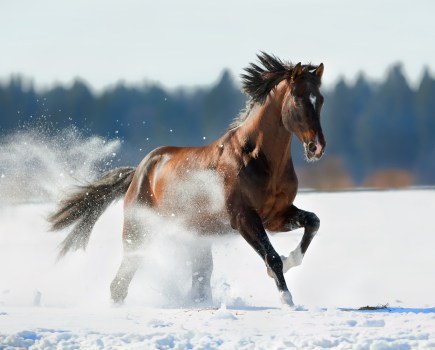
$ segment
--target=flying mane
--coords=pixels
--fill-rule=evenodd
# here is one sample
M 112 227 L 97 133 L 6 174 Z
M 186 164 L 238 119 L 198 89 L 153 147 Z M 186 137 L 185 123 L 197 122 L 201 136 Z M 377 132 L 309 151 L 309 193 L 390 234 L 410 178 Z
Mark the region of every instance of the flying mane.
M 234 120 L 229 126 L 229 130 L 233 129 L 239 126 L 249 117 L 250 113 L 257 104 L 263 104 L 271 91 L 284 79 L 290 79 L 295 65 L 289 62 L 284 62 L 275 56 L 262 52 L 256 57 L 260 60 L 261 67 L 255 63 L 251 63 L 243 70 L 247 73 L 241 74 L 242 82 L 242 86 L 241 90 L 250 96 L 245 108 Z M 312 74 L 317 67 L 310 64 L 302 65 L 302 77 L 311 80 L 314 84 L 320 85 L 320 79 L 314 74 Z

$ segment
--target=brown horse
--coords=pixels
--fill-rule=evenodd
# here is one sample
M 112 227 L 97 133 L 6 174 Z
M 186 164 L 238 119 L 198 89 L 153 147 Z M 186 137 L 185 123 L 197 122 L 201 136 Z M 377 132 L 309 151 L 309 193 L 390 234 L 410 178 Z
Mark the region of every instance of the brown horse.
M 287 287 L 284 275 L 290 268 L 299 265 L 321 223 L 314 213 L 301 210 L 293 205 L 297 191 L 298 183 L 291 157 L 292 134 L 296 135 L 304 147 L 306 159 L 313 162 L 321 157 L 326 145 L 320 122 L 320 112 L 324 101 L 319 89 L 324 68 L 323 63 L 318 66 L 285 63 L 273 56 L 262 53 L 258 57 L 261 65 L 250 64 L 243 76 L 243 89 L 251 98 L 245 111 L 239 116 L 222 137 L 205 147 L 161 147 L 150 152 L 136 168 L 120 168 L 112 170 L 93 183 L 83 187 L 62 202 L 59 210 L 49 217 L 54 231 L 76 224 L 62 244 L 61 256 L 72 249 L 85 248 L 95 222 L 112 201 L 124 195 L 124 220 L 123 235 L 124 255 L 120 268 L 111 285 L 111 297 L 116 302 L 121 302 L 126 298 L 129 285 L 141 261 L 141 250 L 147 237 L 146 228 L 140 224 L 140 208 L 148 207 L 163 215 L 183 217 L 187 226 L 201 235 L 217 234 L 237 230 L 264 261 L 268 273 L 275 281 L 283 303 L 293 305 L 292 297 Z M 202 244 L 200 248 L 194 249 L 192 260 L 192 291 L 194 300 L 204 300 L 211 297 L 210 278 L 212 271 L 212 254 L 210 245 Z M 278 255 L 269 240 L 266 230 L 272 233 L 292 230 L 304 227 L 303 237 L 297 248 L 286 258 Z

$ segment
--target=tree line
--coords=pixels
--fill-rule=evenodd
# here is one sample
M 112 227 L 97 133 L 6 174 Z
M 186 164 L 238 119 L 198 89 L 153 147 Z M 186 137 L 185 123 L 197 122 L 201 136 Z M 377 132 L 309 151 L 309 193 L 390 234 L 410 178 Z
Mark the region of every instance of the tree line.
M 241 93 L 237 83 L 229 71 L 225 70 L 215 84 L 207 87 L 168 90 L 155 83 L 132 87 L 122 83 L 95 94 L 85 82 L 77 80 L 69 87 L 59 85 L 43 90 L 37 89 L 19 76 L 12 77 L 9 81 L 0 84 L 0 138 L 21 128 L 40 123 L 48 124 L 53 132 L 73 125 L 86 136 L 95 135 L 122 140 L 121 164 L 136 164 L 150 150 L 161 145 L 194 146 L 207 144 L 223 134 L 230 123 L 244 107 L 247 97 Z M 325 98 L 321 119 L 327 142 L 327 152 L 317 167 L 317 176 L 343 174 L 348 181 L 335 187 L 363 186 L 372 175 L 383 174 L 387 179 L 405 173 L 406 185 L 435 185 L 435 80 L 426 69 L 417 87 L 411 87 L 403 74 L 401 64 L 390 68 L 382 81 L 370 82 L 362 73 L 353 84 L 341 79 L 331 88 L 321 88 Z M 301 146 L 295 141 L 294 159 L 302 173 L 309 172 L 304 164 Z M 316 187 L 326 187 L 308 182 L 304 185 Z

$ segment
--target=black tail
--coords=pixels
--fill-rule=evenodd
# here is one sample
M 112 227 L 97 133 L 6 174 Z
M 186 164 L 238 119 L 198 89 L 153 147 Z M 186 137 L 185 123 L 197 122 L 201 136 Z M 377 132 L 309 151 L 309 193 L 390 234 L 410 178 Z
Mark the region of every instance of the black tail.
M 136 169 L 132 167 L 122 167 L 110 171 L 102 175 L 99 179 L 92 183 L 84 186 L 80 186 L 77 192 L 73 193 L 67 198 L 61 201 L 59 209 L 48 217 L 48 220 L 51 224 L 51 230 L 55 231 L 63 229 L 71 225 L 75 224 L 73 229 L 62 242 L 59 257 L 63 256 L 70 250 L 85 249 L 88 243 L 93 228 L 97 220 L 112 202 L 125 194 L 131 182 Z

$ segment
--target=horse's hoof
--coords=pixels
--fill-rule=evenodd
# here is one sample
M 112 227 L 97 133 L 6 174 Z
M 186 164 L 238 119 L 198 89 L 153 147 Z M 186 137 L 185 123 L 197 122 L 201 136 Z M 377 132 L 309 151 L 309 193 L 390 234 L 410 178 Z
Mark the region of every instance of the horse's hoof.
M 116 307 L 120 307 L 124 305 L 124 300 L 116 301 L 112 299 L 111 301 L 111 305 L 116 308 Z
M 207 304 L 212 302 L 213 298 L 212 297 L 212 293 L 210 287 L 205 290 L 198 290 L 194 288 L 191 291 L 191 299 L 194 304 L 201 305 Z
M 120 293 L 116 293 L 118 294 L 112 294 L 111 297 L 111 301 L 114 306 L 120 306 L 124 304 L 124 301 L 126 297 L 126 293 L 122 294 Z
M 294 307 L 294 303 L 293 302 L 291 293 L 288 291 L 282 291 L 281 293 L 280 300 L 281 298 L 281 303 L 286 306 Z
M 124 304 L 124 301 L 127 295 L 128 294 L 124 292 L 114 291 L 112 290 L 111 300 L 113 305 L 115 305 L 119 306 Z

